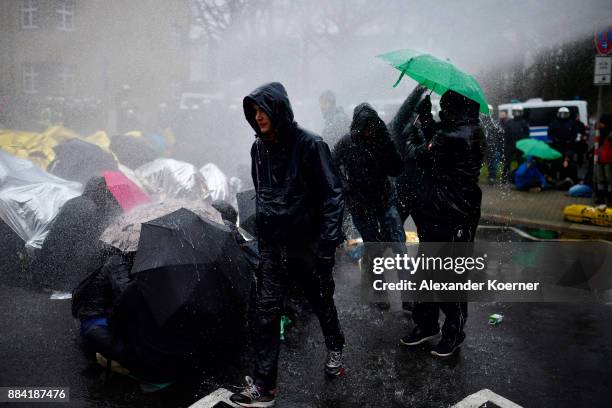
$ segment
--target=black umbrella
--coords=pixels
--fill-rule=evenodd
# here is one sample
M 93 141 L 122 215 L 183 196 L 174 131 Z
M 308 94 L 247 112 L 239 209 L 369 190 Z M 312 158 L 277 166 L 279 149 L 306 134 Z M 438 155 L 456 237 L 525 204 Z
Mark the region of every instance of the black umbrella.
M 256 235 L 255 227 L 256 211 L 255 190 L 251 189 L 237 193 L 236 195 L 238 207 L 238 211 L 240 220 L 240 227 L 254 236 Z
M 173 317 L 182 313 L 192 318 L 196 316 L 213 325 L 215 321 L 234 318 L 238 322 L 244 319 L 251 289 L 252 275 L 231 230 L 225 226 L 205 220 L 189 210 L 183 208 L 142 225 L 138 250 L 132 271 L 136 277 L 136 283 L 157 323 L 161 326 Z
M 144 164 L 154 160 L 158 157 L 158 155 L 144 138 L 138 138 L 126 135 L 117 135 L 112 137 L 110 149 L 114 152 L 121 163 L 132 169 L 136 169 Z
M 70 139 L 60 143 L 54 148 L 55 158 L 48 166 L 48 172 L 65 179 L 84 183 L 92 177 L 99 175 L 106 170 L 117 170 L 117 163 L 112 155 L 96 145 L 79 139 Z

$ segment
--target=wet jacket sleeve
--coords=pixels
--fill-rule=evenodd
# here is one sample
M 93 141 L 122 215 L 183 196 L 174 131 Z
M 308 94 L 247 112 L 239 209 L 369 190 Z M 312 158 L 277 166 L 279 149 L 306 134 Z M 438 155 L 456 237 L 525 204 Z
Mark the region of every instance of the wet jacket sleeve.
M 346 149 L 344 140 L 341 140 L 335 144 L 331 153 L 332 160 L 345 190 L 345 192 L 348 187 L 348 181 L 345 175 L 342 170 L 344 164 L 346 159 Z
M 402 104 L 394 117 L 389 124 L 389 129 L 393 137 L 397 138 L 398 143 L 402 143 L 401 136 L 405 128 L 408 124 L 415 109 L 426 88 L 418 85 L 410 94 Z
M 251 154 L 251 174 L 254 187 L 257 192 L 258 187 L 257 176 L 257 170 L 256 165 L 257 167 L 256 147 L 256 143 L 253 143 L 250 154 Z
M 385 133 L 382 138 L 382 145 L 381 143 L 382 154 L 380 158 L 385 167 L 387 175 L 393 177 L 399 176 L 403 169 L 403 163 L 401 158 L 397 150 L 396 145 L 392 141 L 388 133 Z
M 427 147 L 425 139 L 421 131 L 416 126 L 408 125 L 403 132 L 406 134 L 406 142 L 404 154 L 404 160 L 415 160 L 421 168 L 431 167 L 432 154 Z
M 318 191 L 321 202 L 322 216 L 319 238 L 319 246 L 334 248 L 343 238 L 341 227 L 344 209 L 344 203 L 341 179 L 335 166 L 328 146 L 322 141 L 316 141 L 312 147 L 309 161 L 313 172 L 313 183 Z

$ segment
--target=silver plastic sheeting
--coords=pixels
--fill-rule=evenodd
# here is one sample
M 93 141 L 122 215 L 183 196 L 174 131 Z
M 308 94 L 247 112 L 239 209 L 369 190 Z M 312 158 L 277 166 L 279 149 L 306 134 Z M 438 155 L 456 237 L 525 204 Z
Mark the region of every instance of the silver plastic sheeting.
M 166 200 L 166 201 L 141 205 L 132 211 L 117 218 L 101 235 L 100 240 L 123 251 L 136 251 L 138 247 L 141 227 L 142 223 L 150 221 L 175 211 L 181 208 L 185 208 L 193 212 L 203 219 L 212 221 L 222 225 L 224 224 L 220 214 L 210 203 L 201 200 L 197 201 L 175 200 Z
M 133 182 L 139 187 L 144 190 L 145 190 L 145 188 L 140 180 L 133 170 L 119 163 L 118 166 L 119 171 L 121 171 L 129 180 Z
M 210 192 L 213 200 L 219 200 L 230 201 L 230 195 L 228 177 L 213 163 L 208 163 L 201 168 L 200 172 L 204 177 Z
M 0 151 L 0 217 L 25 243 L 26 248 L 41 248 L 43 242 L 49 231 L 49 226 L 65 202 L 81 194 L 83 186 L 77 182 L 68 181 L 49 174 L 31 162 Z
M 243 184 L 241 179 L 237 177 L 231 177 L 229 181 L 229 188 L 231 200 L 229 201 L 236 210 L 238 208 L 237 199 L 237 193 L 242 191 L 243 189 Z
M 134 172 L 139 179 L 146 190 L 155 198 L 161 200 L 171 199 L 200 200 L 207 199 L 210 195 L 205 179 L 195 166 L 189 163 L 172 159 L 164 158 L 159 158 L 138 168 Z

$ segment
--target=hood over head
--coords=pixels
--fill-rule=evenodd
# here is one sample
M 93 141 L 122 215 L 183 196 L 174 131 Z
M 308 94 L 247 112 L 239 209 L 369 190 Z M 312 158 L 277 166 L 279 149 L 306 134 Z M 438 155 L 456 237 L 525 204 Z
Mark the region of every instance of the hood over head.
M 351 136 L 354 141 L 361 140 L 365 130 L 367 129 L 371 135 L 381 132 L 388 132 L 385 124 L 373 107 L 367 103 L 362 103 L 355 107 L 353 114 L 353 118 L 350 129 Z
M 442 119 L 445 121 L 457 122 L 469 120 L 479 120 L 479 103 L 456 92 L 449 90 L 440 98 L 440 107 L 444 114 Z
M 104 212 L 110 211 L 111 212 L 118 212 L 122 210 L 119 204 L 108 188 L 105 178 L 102 176 L 95 176 L 90 178 L 86 184 L 83 191 L 82 196 L 94 202 L 96 206 Z
M 293 111 L 286 91 L 283 85 L 277 81 L 260 86 L 243 99 L 243 106 L 245 117 L 258 136 L 260 136 L 260 130 L 255 119 L 255 110 L 254 105 L 259 106 L 270 118 L 274 130 L 283 132 L 282 131 L 295 126 Z

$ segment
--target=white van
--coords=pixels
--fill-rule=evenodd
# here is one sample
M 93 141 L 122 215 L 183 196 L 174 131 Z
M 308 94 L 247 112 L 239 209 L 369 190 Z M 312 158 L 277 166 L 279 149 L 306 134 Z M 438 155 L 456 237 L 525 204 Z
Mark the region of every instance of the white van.
M 556 118 L 557 112 L 560 107 L 567 107 L 570 112 L 570 118 L 575 118 L 577 114 L 581 122 L 588 125 L 587 106 L 587 101 L 575 100 L 564 101 L 558 100 L 544 101 L 539 98 L 535 99 L 530 99 L 524 102 L 502 104 L 498 106 L 498 112 L 506 111 L 509 118 L 512 118 L 512 107 L 520 104 L 524 110 L 524 116 L 530 127 L 530 137 L 547 142 L 551 142 L 548 136 L 548 125 Z

